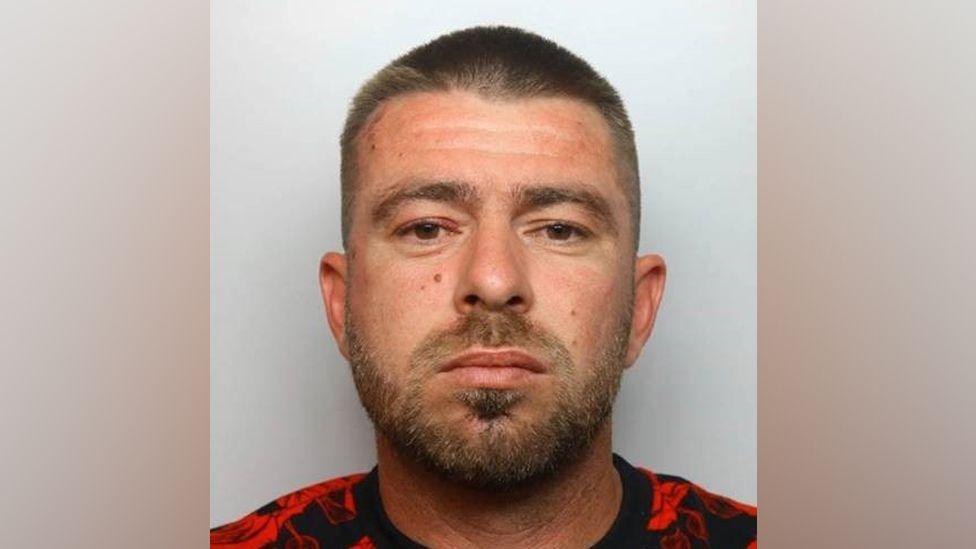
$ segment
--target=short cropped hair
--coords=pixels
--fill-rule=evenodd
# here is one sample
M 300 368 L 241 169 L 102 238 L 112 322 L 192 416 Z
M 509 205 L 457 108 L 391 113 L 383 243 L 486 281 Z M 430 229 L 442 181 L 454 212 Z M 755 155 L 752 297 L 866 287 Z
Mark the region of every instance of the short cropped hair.
M 619 161 L 626 180 L 620 182 L 628 199 L 632 220 L 635 250 L 640 236 L 640 188 L 637 156 L 633 130 L 621 98 L 613 87 L 584 60 L 550 40 L 518 28 L 502 26 L 478 26 L 446 34 L 412 50 L 388 64 L 363 85 L 353 99 L 341 138 L 342 240 L 347 248 L 357 184 L 357 142 L 363 127 L 385 100 L 416 92 L 445 91 L 470 91 L 490 99 L 524 99 L 542 97 L 562 97 L 579 100 L 596 108 L 609 125 Z

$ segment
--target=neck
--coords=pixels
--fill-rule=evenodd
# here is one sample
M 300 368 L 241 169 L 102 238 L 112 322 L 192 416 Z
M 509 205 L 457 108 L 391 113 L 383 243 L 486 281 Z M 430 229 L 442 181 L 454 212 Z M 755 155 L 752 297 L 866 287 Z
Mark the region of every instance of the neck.
M 417 542 L 430 547 L 538 547 L 542 546 L 589 547 L 596 543 L 610 528 L 621 506 L 622 486 L 612 460 L 609 420 L 591 445 L 580 458 L 559 473 L 528 489 L 501 493 L 480 491 L 448 481 L 397 453 L 382 435 L 378 436 L 377 448 L 380 496 L 386 513 L 399 530 Z

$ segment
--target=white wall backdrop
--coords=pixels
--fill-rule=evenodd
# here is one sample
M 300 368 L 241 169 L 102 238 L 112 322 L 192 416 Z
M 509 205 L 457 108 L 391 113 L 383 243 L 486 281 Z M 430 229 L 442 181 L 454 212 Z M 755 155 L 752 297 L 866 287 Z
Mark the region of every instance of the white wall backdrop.
M 687 477 L 710 490 L 756 503 L 756 2 L 549 2 L 501 1 L 455 4 L 428 0 L 404 2 L 326 2 L 214 0 L 212 8 L 211 354 L 211 526 L 233 520 L 284 493 L 333 476 L 367 470 L 375 460 L 370 424 L 360 406 L 347 367 L 335 347 L 324 320 L 317 283 L 318 260 L 324 251 L 339 249 L 338 138 L 348 102 L 361 82 L 397 55 L 445 32 L 478 24 L 511 24 L 548 36 L 586 59 L 615 85 L 624 98 L 635 127 L 643 179 L 644 209 L 641 251 L 663 253 L 669 265 L 668 284 L 657 327 L 638 364 L 626 374 L 615 414 L 615 450 L 633 463 Z

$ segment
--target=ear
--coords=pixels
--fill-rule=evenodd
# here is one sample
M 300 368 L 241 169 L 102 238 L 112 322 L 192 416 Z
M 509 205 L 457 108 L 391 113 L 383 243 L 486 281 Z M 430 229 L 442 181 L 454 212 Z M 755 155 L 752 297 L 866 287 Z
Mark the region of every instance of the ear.
M 347 284 L 347 257 L 343 254 L 330 252 L 325 254 L 321 260 L 319 276 L 324 307 L 329 326 L 340 352 L 348 359 L 348 355 L 345 338 L 345 304 Z
M 627 368 L 635 362 L 652 331 L 657 313 L 663 294 L 666 275 L 666 266 L 662 257 L 652 254 L 637 258 L 635 265 L 635 291 L 633 317 L 625 364 Z

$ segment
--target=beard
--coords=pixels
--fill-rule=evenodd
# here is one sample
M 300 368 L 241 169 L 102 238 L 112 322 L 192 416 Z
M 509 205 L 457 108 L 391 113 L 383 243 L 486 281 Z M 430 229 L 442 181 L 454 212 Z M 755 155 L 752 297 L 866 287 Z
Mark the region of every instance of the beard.
M 429 334 L 412 352 L 406 381 L 397 385 L 384 372 L 388 371 L 378 347 L 362 337 L 347 306 L 346 335 L 353 377 L 362 403 L 377 431 L 389 441 L 396 452 L 450 481 L 481 490 L 508 491 L 545 480 L 579 460 L 608 421 L 620 383 L 631 323 L 631 307 L 620 313 L 607 341 L 589 369 L 580 369 L 573 361 L 568 349 L 561 341 L 520 314 L 509 311 L 495 313 L 475 310 L 445 330 Z M 556 382 L 554 393 L 539 418 L 531 421 L 517 413 L 519 404 L 532 399 L 532 387 L 509 389 L 467 387 L 456 389 L 449 397 L 466 408 L 468 420 L 476 420 L 476 432 L 472 433 L 469 421 L 451 420 L 431 410 L 424 397 L 429 382 L 449 359 L 476 345 L 488 348 L 513 347 L 525 350 L 547 365 Z

